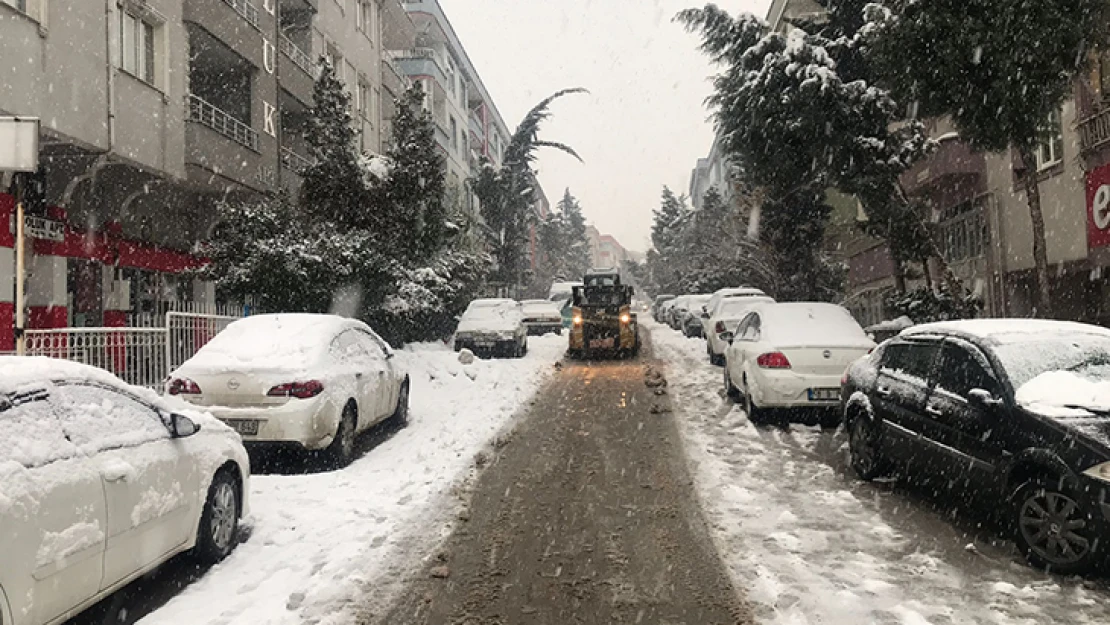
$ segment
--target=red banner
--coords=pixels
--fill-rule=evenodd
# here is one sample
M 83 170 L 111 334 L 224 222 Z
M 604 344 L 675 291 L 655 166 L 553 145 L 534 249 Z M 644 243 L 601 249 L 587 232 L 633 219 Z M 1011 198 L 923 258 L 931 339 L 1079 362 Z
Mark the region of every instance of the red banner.
M 1088 231 L 1088 245 L 1091 249 L 1110 246 L 1110 163 L 1088 172 L 1086 178 L 1086 196 Z

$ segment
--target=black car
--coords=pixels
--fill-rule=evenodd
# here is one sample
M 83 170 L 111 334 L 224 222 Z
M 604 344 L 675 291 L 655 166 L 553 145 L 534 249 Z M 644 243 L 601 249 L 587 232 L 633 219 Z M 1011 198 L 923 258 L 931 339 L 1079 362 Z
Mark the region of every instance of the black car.
M 1078 323 L 1030 320 L 969 320 L 920 325 L 906 330 L 848 368 L 842 382 L 841 399 L 853 468 L 863 480 L 871 480 L 896 468 L 908 476 L 939 477 L 977 497 L 990 496 L 999 504 L 1003 519 L 1014 528 L 1015 541 L 1033 565 L 1065 574 L 1086 572 L 1106 559 L 1110 522 L 1110 399 L 1100 400 L 1110 386 L 1110 330 Z

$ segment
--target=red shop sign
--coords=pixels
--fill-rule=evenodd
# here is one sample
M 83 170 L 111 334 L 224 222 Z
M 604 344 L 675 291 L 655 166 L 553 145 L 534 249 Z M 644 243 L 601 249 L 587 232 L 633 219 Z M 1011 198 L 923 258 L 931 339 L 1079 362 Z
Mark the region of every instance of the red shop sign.
M 1110 163 L 1088 172 L 1086 179 L 1086 193 L 1088 232 L 1088 244 L 1090 249 L 1110 246 Z

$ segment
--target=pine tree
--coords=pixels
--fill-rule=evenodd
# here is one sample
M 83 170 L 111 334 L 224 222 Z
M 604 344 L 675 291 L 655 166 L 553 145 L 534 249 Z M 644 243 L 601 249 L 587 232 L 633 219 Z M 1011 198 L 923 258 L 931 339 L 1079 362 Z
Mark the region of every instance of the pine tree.
M 579 202 L 570 192 L 567 188 L 562 199 L 557 205 L 557 209 L 561 215 L 564 231 L 564 260 L 563 264 L 564 274 L 570 278 L 579 279 L 590 267 L 590 253 L 586 222 Z
M 1044 227 L 1034 153 L 1037 144 L 1050 130 L 1046 124 L 1051 115 L 1058 114 L 1064 100 L 1071 94 L 1073 78 L 1085 68 L 1089 50 L 1106 40 L 1106 3 L 1102 0 L 964 0 L 960 2 L 920 2 L 916 0 L 887 0 L 869 11 L 868 45 L 873 49 L 880 72 L 903 100 L 917 103 L 919 114 L 925 117 L 950 116 L 962 138 L 978 149 L 997 152 L 1012 149 L 1020 165 L 1019 174 L 1026 196 L 1033 232 L 1032 250 L 1037 279 L 1037 313 L 1051 317 L 1051 296 Z
M 317 162 L 304 172 L 300 195 L 300 205 L 311 209 L 308 216 L 346 226 L 374 227 L 381 224 L 367 224 L 365 188 L 350 111 L 350 97 L 328 62 L 321 58 L 320 73 L 314 85 L 314 103 L 309 120 L 309 131 L 306 136 Z

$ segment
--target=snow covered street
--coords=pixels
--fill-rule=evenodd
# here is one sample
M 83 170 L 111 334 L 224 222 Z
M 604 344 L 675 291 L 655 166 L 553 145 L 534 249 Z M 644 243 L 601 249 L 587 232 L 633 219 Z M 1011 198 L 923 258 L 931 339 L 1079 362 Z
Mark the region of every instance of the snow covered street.
M 759 622 L 777 625 L 844 625 L 1093 624 L 1110 622 L 1110 593 L 1104 580 L 1076 580 L 1047 575 L 1028 567 L 1010 543 L 960 517 L 950 518 L 934 508 L 935 502 L 896 485 L 860 482 L 848 466 L 844 436 L 794 424 L 788 428 L 752 427 L 740 407 L 722 399 L 722 370 L 707 363 L 704 340 L 685 338 L 665 326 L 649 323 L 656 356 L 667 363 L 666 372 L 699 495 L 729 571 L 740 588 L 746 590 Z
M 504 431 L 521 405 L 528 401 L 566 349 L 566 338 L 551 336 L 530 339 L 529 355 L 519 360 L 479 360 L 468 366 L 460 365 L 457 354 L 440 344 L 415 345 L 398 352 L 397 359 L 412 377 L 410 425 L 383 440 L 344 470 L 300 475 L 254 475 L 251 484 L 250 536 L 232 555 L 139 622 L 145 625 L 196 623 L 213 624 L 352 623 L 356 606 L 387 599 L 410 566 L 416 566 L 448 531 L 465 491 L 464 483 L 480 451 Z

